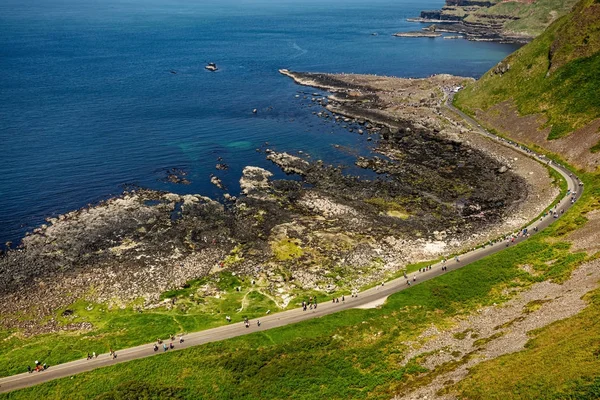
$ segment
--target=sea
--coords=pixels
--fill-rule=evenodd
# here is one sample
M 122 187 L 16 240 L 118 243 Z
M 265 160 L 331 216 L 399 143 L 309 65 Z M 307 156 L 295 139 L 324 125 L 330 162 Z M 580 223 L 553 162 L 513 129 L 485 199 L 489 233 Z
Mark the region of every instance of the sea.
M 126 188 L 138 186 L 184 194 L 195 193 L 220 199 L 224 193 L 209 182 L 211 174 L 219 176 L 231 194 L 239 193 L 239 179 L 245 165 L 264 167 L 281 179 L 286 176 L 265 158 L 264 149 L 302 153 L 352 171 L 353 156 L 370 152 L 374 144 L 337 124 L 314 116 L 319 110 L 310 99 L 321 90 L 302 87 L 277 72 L 281 68 L 312 72 L 377 74 L 404 77 L 425 77 L 433 74 L 448 73 L 476 78 L 516 49 L 517 45 L 423 38 L 397 38 L 392 33 L 420 29 L 423 25 L 405 21 L 422 10 L 442 7 L 442 0 L 3 0 L 0 4 L 0 243 L 15 242 L 49 218 L 119 194 Z M 165 182 L 168 171 L 174 168 L 186 171 L 190 185 Z M 217 64 L 219 70 L 213 73 L 204 68 L 209 61 Z M 214 169 L 218 161 L 229 165 L 227 172 Z

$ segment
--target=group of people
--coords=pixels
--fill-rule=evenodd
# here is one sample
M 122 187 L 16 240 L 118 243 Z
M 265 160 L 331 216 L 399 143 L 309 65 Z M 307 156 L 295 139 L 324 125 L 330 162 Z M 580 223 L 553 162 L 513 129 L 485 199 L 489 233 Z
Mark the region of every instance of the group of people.
M 27 366 L 28 373 L 44 371 L 45 370 L 49 367 L 48 366 L 46 363 L 40 363 L 37 359 L 35 362 L 35 367 L 32 369 L 30 365 Z
M 176 339 L 175 335 L 170 335 L 170 342 L 168 346 L 165 342 L 164 344 L 160 338 L 157 338 L 157 342 L 154 344 L 153 349 L 155 352 L 159 350 L 159 345 L 162 344 L 163 350 L 165 352 L 170 349 L 174 349 L 175 345 L 174 344 L 175 339 Z M 180 344 L 184 342 L 183 336 L 179 336 L 179 342 Z
M 247 328 L 251 327 L 250 326 L 250 322 L 248 318 L 249 317 L 244 317 L 244 326 Z M 227 322 L 231 322 L 232 320 L 230 316 L 228 314 L 225 318 Z M 257 320 L 257 326 L 261 327 L 261 323 L 260 320 Z M 270 312 L 270 310 L 268 310 L 267 313 L 268 315 Z M 180 340 L 183 341 L 183 339 Z
M 317 304 L 316 297 L 310 296 L 308 302 L 306 301 L 302 301 L 302 307 L 303 311 L 307 311 L 307 309 L 317 309 Z
M 96 352 L 94 351 L 90 354 L 88 351 L 87 356 L 87 360 L 89 360 L 96 359 L 98 356 Z M 109 351 L 109 357 L 115 359 L 117 356 L 116 352 L 111 349 L 113 348 L 110 348 Z

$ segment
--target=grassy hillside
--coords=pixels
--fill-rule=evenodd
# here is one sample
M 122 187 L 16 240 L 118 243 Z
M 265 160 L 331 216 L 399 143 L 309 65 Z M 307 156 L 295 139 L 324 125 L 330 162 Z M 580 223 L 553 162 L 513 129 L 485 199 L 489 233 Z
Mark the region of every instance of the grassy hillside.
M 534 337 L 523 352 L 502 357 L 475 367 L 468 378 L 459 383 L 458 387 L 463 396 L 470 399 L 511 398 L 538 398 L 542 387 L 545 399 L 596 399 L 600 398 L 600 324 L 600 289 L 587 296 L 590 306 L 576 316 L 557 322 L 546 328 L 534 333 Z
M 540 34 L 553 22 L 558 18 L 568 13 L 578 0 L 538 0 L 532 3 L 515 1 L 499 2 L 488 8 L 481 8 L 475 13 L 469 16 L 466 21 L 476 22 L 483 17 L 496 17 L 509 16 L 515 18 L 504 23 L 504 34 L 523 35 L 534 37 Z
M 456 95 L 455 104 L 472 115 L 476 109 L 485 110 L 494 105 L 507 100 L 513 100 L 521 115 L 541 113 L 548 117 L 547 126 L 551 127 L 549 139 L 554 139 L 567 135 L 574 130 L 583 127 L 600 116 L 600 26 L 600 3 L 596 0 L 582 0 L 575 6 L 573 12 L 561 18 L 554 23 L 541 35 L 533 41 L 505 59 L 501 64 L 510 66 L 509 70 L 501 74 L 492 69 L 479 80 Z

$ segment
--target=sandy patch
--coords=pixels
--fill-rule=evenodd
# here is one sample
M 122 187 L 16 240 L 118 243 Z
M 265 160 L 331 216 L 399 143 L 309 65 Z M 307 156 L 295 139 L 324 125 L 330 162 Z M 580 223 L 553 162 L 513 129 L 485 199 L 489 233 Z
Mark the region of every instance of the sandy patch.
M 381 298 L 371 302 L 355 307 L 353 308 L 360 309 L 369 309 L 376 308 L 382 305 L 386 302 L 388 296 Z

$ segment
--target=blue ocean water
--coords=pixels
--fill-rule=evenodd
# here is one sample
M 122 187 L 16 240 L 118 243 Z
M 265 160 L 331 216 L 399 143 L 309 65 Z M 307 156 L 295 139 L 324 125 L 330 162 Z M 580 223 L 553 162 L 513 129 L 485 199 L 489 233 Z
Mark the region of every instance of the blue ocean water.
M 303 96 L 296 98 L 297 91 L 315 92 L 298 86 L 277 72 L 279 68 L 307 71 L 366 73 L 412 77 L 443 73 L 477 77 L 517 48 L 513 45 L 421 38 L 416 39 L 391 37 L 394 32 L 420 29 L 420 25 L 406 22 L 405 18 L 416 16 L 420 10 L 442 7 L 442 0 L 195 0 L 3 0 L 0 4 L 0 243 L 20 238 L 27 231 L 44 222 L 44 218 L 78 208 L 121 192 L 125 183 L 183 193 L 198 193 L 217 197 L 223 194 L 208 182 L 211 172 L 221 177 L 231 193 L 237 193 L 240 174 L 245 165 L 257 165 L 282 174 L 254 150 L 264 144 L 281 151 L 303 151 L 333 164 L 348 163 L 347 147 L 362 152 L 369 148 L 365 138 L 315 117 Z M 189 172 L 190 186 L 162 182 L 168 168 L 181 168 Z M 219 155 L 231 167 L 228 172 L 214 170 Z M 220 70 L 214 74 L 203 69 L 208 60 L 217 63 Z

